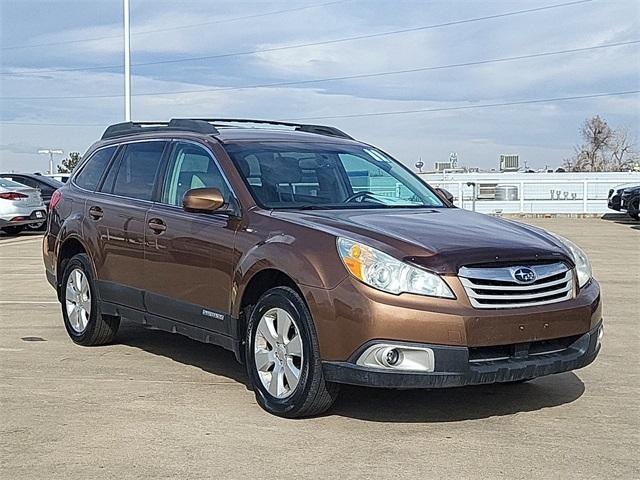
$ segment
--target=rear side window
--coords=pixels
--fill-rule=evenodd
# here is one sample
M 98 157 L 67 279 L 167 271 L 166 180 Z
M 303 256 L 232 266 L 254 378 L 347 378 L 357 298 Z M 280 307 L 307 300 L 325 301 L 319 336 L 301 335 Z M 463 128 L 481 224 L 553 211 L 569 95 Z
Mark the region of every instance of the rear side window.
M 143 142 L 127 145 L 119 163 L 117 172 L 113 177 L 113 184 L 112 193 L 116 195 L 144 200 L 152 200 L 154 187 L 166 142 L 156 142 Z M 109 180 L 105 184 L 104 189 L 108 191 L 109 187 Z
M 78 186 L 87 190 L 95 190 L 108 164 L 116 150 L 118 146 L 113 146 L 97 150 L 85 163 L 81 171 L 76 176 L 74 181 Z

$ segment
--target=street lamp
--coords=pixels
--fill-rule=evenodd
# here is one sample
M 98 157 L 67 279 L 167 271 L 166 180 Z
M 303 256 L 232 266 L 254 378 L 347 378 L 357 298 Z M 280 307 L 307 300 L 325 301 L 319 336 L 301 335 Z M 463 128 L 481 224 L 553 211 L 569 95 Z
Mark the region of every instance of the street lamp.
M 129 0 L 123 0 L 123 12 L 124 34 L 124 73 L 125 113 L 125 122 L 131 122 L 131 81 L 130 48 L 130 15 Z
M 38 154 L 49 155 L 49 174 L 53 174 L 54 173 L 53 169 L 54 167 L 53 160 L 53 156 L 56 155 L 60 155 L 64 153 L 63 150 L 59 149 L 40 149 L 39 151 L 38 149 Z

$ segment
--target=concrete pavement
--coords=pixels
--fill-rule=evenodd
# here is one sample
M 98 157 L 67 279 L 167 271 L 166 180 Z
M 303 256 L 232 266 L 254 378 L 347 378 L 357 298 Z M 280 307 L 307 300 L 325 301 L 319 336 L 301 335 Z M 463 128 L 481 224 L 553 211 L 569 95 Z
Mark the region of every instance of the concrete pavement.
M 605 306 L 605 334 L 602 354 L 593 365 L 576 372 L 542 378 L 522 385 L 473 387 L 438 391 L 391 391 L 347 387 L 329 414 L 315 419 L 283 420 L 261 411 L 246 384 L 246 373 L 229 352 L 182 337 L 123 324 L 114 345 L 89 348 L 75 346 L 66 335 L 54 293 L 45 280 L 40 253 L 40 237 L 0 237 L 0 479 L 175 478 L 535 478 L 639 478 L 640 422 L 640 364 L 637 359 L 640 345 L 640 226 L 622 216 L 609 219 L 524 219 L 572 239 L 587 251 L 603 290 Z

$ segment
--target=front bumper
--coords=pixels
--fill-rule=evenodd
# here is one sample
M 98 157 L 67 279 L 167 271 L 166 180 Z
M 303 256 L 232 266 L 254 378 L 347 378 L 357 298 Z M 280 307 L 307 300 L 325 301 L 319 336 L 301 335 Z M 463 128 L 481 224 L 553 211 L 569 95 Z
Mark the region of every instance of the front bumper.
M 515 349 L 516 354 L 507 358 L 492 360 L 470 360 L 470 348 L 439 345 L 419 345 L 432 349 L 435 357 L 435 368 L 433 372 L 425 373 L 405 372 L 359 366 L 355 364 L 356 357 L 346 362 L 337 362 L 331 361 L 323 362 L 323 369 L 325 380 L 332 382 L 375 387 L 400 388 L 441 388 L 494 383 L 519 381 L 579 369 L 593 362 L 600 350 L 599 336 L 602 326 L 601 321 L 593 329 L 577 338 L 564 349 L 547 353 L 530 354 L 527 347 Z
M 608 198 L 608 208 L 613 210 L 620 211 L 621 209 L 621 197 L 619 194 L 615 194 Z

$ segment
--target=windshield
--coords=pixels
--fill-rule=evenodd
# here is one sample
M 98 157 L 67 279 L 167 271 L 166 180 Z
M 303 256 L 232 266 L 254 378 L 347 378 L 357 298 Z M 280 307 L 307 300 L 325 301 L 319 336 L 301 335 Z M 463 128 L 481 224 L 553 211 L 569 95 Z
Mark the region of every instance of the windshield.
M 265 142 L 229 144 L 225 147 L 248 186 L 255 200 L 262 207 L 271 209 L 292 208 L 371 208 L 444 207 L 445 205 L 435 193 L 405 168 L 382 152 L 372 147 L 330 144 L 288 143 Z

